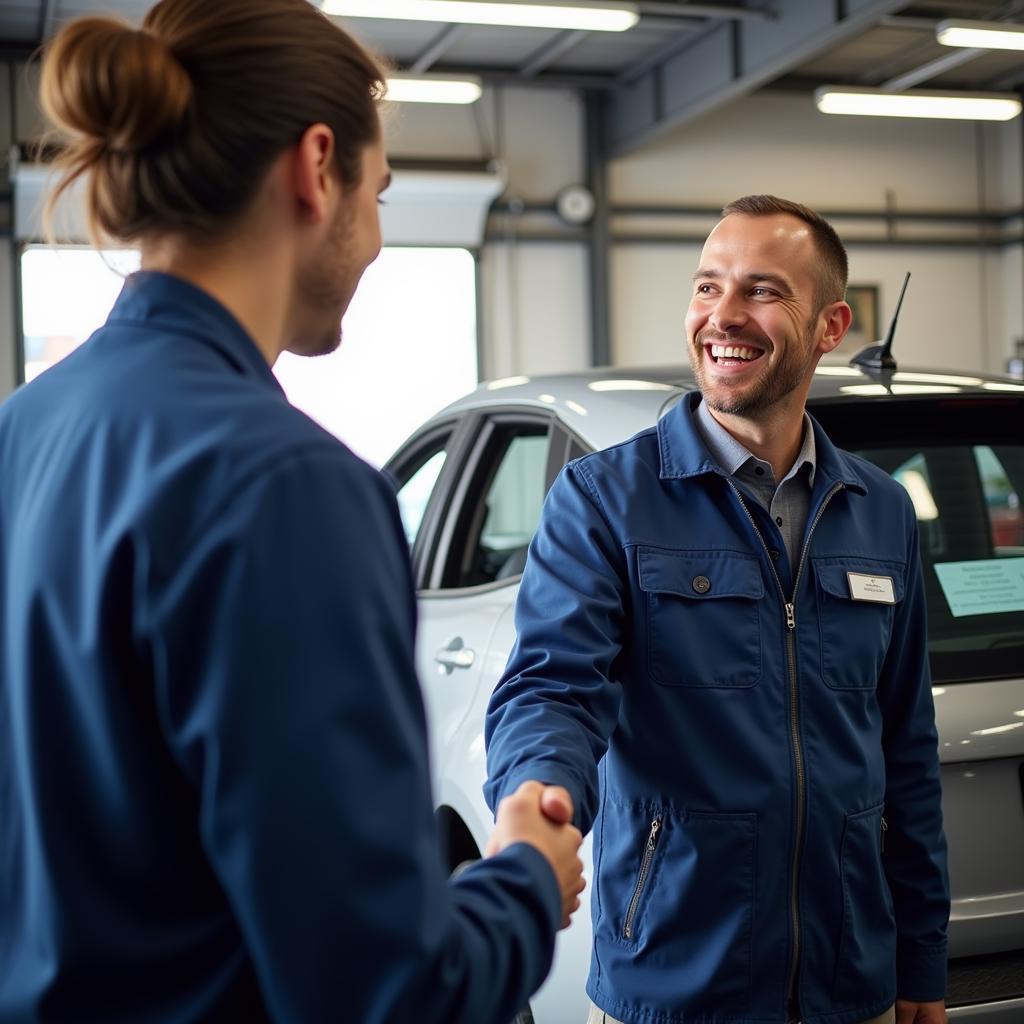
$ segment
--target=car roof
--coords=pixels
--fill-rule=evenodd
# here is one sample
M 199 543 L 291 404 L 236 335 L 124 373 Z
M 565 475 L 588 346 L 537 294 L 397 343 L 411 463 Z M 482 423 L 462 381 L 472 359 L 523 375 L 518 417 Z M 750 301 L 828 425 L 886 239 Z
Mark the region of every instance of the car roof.
M 682 395 L 697 388 L 690 365 L 683 364 L 649 367 L 603 367 L 574 372 L 510 377 L 486 381 L 437 415 L 441 418 L 473 409 L 518 408 L 531 407 L 552 412 L 592 447 L 604 448 L 651 426 Z M 822 360 L 815 372 L 807 405 L 891 400 L 895 397 L 918 398 L 940 395 L 976 395 L 991 398 L 1000 393 L 1024 398 L 1024 382 L 1001 376 L 979 372 L 904 369 L 877 375 L 838 359 Z

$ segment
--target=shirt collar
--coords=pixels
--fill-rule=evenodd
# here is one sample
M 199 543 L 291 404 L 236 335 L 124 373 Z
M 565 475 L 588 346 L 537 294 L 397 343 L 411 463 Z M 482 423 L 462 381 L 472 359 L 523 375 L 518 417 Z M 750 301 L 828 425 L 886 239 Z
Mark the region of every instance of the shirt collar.
M 234 316 L 219 302 L 203 290 L 176 276 L 156 271 L 140 271 L 128 277 L 107 320 L 108 324 L 124 323 L 186 335 L 218 351 L 241 375 L 254 377 L 281 394 L 283 390 L 253 339 Z M 139 339 L 133 334 L 133 344 L 137 344 Z
M 714 457 L 697 426 L 698 416 L 697 411 L 702 403 L 700 391 L 693 391 L 684 395 L 674 407 L 659 420 L 657 427 L 660 455 L 660 478 L 665 479 L 685 479 L 704 474 L 725 472 L 726 468 Z M 856 467 L 855 460 L 834 446 L 822 429 L 812 417 L 808 416 L 814 443 L 815 492 L 840 481 L 859 493 L 867 493 L 867 487 Z
M 754 455 L 725 428 L 712 414 L 705 401 L 701 401 L 695 412 L 694 423 L 711 456 L 728 475 L 735 476 L 750 461 L 772 472 L 771 465 Z M 807 476 L 809 486 L 813 487 L 816 464 L 816 453 L 814 431 L 806 411 L 803 418 L 803 439 L 797 458 L 784 480 L 788 480 L 796 476 L 806 464 L 809 468 Z

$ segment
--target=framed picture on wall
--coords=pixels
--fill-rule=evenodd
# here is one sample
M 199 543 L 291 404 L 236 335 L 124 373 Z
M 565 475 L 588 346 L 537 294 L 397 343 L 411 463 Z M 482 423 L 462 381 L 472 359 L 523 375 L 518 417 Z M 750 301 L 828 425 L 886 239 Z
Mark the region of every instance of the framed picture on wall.
M 837 353 L 854 355 L 862 348 L 879 340 L 878 310 L 879 306 L 879 285 L 850 284 L 847 288 L 846 299 L 853 313 L 853 318 L 850 329 L 840 346 L 835 350 Z

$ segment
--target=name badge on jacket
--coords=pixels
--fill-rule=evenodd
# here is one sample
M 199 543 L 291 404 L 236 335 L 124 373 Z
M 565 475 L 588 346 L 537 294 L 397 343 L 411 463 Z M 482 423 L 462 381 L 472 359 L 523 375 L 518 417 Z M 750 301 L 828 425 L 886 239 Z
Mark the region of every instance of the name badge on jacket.
M 893 581 L 892 577 L 878 576 L 847 572 L 850 589 L 850 597 L 855 600 L 891 604 L 895 604 L 895 597 Z

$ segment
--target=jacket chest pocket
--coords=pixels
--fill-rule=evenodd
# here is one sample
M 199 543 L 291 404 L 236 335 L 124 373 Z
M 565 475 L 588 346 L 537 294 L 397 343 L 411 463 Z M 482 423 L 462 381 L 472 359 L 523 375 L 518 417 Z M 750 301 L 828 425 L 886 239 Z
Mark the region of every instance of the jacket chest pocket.
M 761 677 L 760 601 L 764 595 L 764 586 L 757 556 L 735 552 L 680 551 L 640 547 L 638 551 L 639 585 L 646 603 L 649 676 L 663 686 L 752 688 Z
M 843 558 L 813 559 L 816 582 L 822 673 L 826 685 L 835 689 L 874 689 L 888 650 L 896 607 L 904 597 L 905 567 L 899 563 Z

